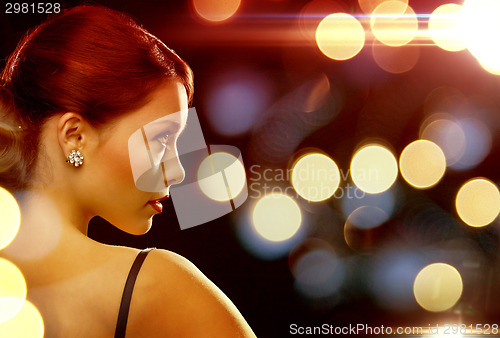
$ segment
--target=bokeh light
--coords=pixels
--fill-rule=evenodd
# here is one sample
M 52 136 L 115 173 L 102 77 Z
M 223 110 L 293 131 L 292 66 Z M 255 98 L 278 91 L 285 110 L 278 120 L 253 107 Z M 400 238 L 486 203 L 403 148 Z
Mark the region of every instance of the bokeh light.
M 479 62 L 482 68 L 488 72 L 494 75 L 500 75 L 500 68 L 493 68 L 483 63 Z
M 352 249 L 356 251 L 368 251 L 372 249 L 376 243 L 374 242 L 371 230 L 379 226 L 388 220 L 389 216 L 382 209 L 371 206 L 362 206 L 351 213 L 347 219 L 344 226 L 344 238 L 347 245 Z
M 420 46 L 408 45 L 397 47 L 393 47 L 382 44 L 373 43 L 372 50 L 373 57 L 378 66 L 382 69 L 390 73 L 399 74 L 409 71 L 416 65 L 420 57 Z
M 389 215 L 383 210 L 377 207 L 371 206 L 363 206 L 358 208 L 350 214 L 346 221 L 346 223 L 356 228 L 361 229 L 370 229 L 375 228 L 387 221 L 389 219 Z
M 452 117 L 444 114 L 435 114 L 435 116 L 431 116 L 424 124 L 423 128 L 420 134 L 421 138 L 431 141 L 438 145 L 444 153 L 448 167 L 458 162 L 465 152 L 465 142 L 466 144 L 465 134 L 459 124 L 454 121 Z
M 427 266 L 418 273 L 414 283 L 414 296 L 419 305 L 426 310 L 433 312 L 438 312 L 445 311 L 453 307 L 460 298 L 462 294 L 463 286 L 462 279 L 459 272 L 455 268 L 450 265 L 442 263 L 435 263 Z
M 348 12 L 348 7 L 341 3 L 335 0 L 313 0 L 306 3 L 301 10 L 299 16 L 299 27 L 302 34 L 307 41 L 315 42 L 315 36 L 317 28 L 320 22 L 328 15 L 333 13 L 344 12 Z
M 370 25 L 375 38 L 384 44 L 391 46 L 402 46 L 413 40 L 418 30 L 418 20 L 416 14 L 410 6 L 404 2 L 398 1 L 385 1 L 378 6 L 373 12 L 370 19 Z
M 374 257 L 374 262 L 370 270 L 369 285 L 372 293 L 376 301 L 381 307 L 389 310 L 404 311 L 412 310 L 417 307 L 413 291 L 413 287 L 415 279 L 419 272 L 425 265 L 425 259 L 415 252 L 405 249 L 389 248 L 376 253 Z
M 9 245 L 16 235 L 19 229 L 20 225 L 21 216 L 19 207 L 15 199 L 8 191 L 1 187 L 0 188 L 0 249 L 2 249 Z
M 388 0 L 358 0 L 358 2 L 359 6 L 364 13 L 369 15 L 372 14 L 375 9 L 381 4 Z M 407 5 L 408 4 L 408 0 L 399 0 L 402 2 L 406 4 Z M 401 13 L 405 13 L 403 9 Z
M 257 203 L 253 212 L 253 224 L 258 233 L 267 240 L 274 241 L 284 241 L 292 237 L 298 230 L 302 222 L 302 215 L 299 207 L 295 201 L 289 196 L 279 193 L 272 193 L 261 198 Z
M 353 182 L 362 190 L 367 193 L 380 193 L 390 188 L 396 180 L 398 173 L 397 161 L 391 151 L 380 145 L 370 145 L 362 148 L 355 154 L 351 162 L 350 172 Z
M 0 323 L 8 320 L 15 316 L 21 309 L 25 300 L 27 292 L 26 282 L 22 273 L 12 262 L 0 257 Z
M 454 163 L 449 167 L 455 170 L 468 170 L 476 167 L 483 161 L 490 152 L 492 145 L 492 134 L 489 128 L 484 123 L 477 119 L 471 118 L 465 118 L 457 121 L 457 123 L 463 132 L 465 139 L 465 144 L 462 156 Z
M 215 71 L 216 75 L 210 77 L 206 102 L 206 111 L 209 116 L 208 121 L 212 129 L 220 135 L 232 137 L 242 135 L 250 131 L 253 126 L 259 121 L 271 100 L 273 88 L 269 78 L 255 69 L 241 67 L 227 70 L 223 72 L 219 70 Z
M 303 109 L 304 112 L 309 113 L 315 112 L 321 108 L 329 97 L 330 91 L 330 82 L 327 76 L 323 73 L 311 81 L 311 87 L 310 92 L 304 102 Z
M 29 301 L 25 301 L 21 309 L 14 317 L 7 321 L 0 323 L 0 337 L 19 338 L 42 338 L 44 335 L 44 326 L 43 319 L 37 308 Z
M 291 271 L 295 278 L 295 287 L 300 294 L 305 297 L 312 300 L 323 299 L 334 295 L 342 285 L 345 279 L 346 273 L 342 261 L 338 258 L 330 244 L 323 240 L 315 238 L 309 238 L 302 243 L 291 252 L 289 256 L 289 263 Z
M 411 143 L 405 148 L 401 154 L 399 164 L 401 173 L 404 179 L 411 185 L 417 188 L 428 188 L 434 186 L 440 181 L 444 174 L 446 169 L 446 159 L 444 154 L 440 147 L 431 141 L 425 140 L 418 140 Z
M 480 227 L 485 226 L 493 222 L 500 212 L 500 193 L 497 186 L 492 182 L 486 179 L 480 178 L 476 178 L 465 183 L 459 190 L 456 199 L 456 206 L 457 212 L 461 219 L 467 224 L 474 227 Z
M 500 2 L 496 0 L 466 0 L 463 5 L 462 16 L 462 32 L 464 41 L 468 49 L 480 63 L 491 69 L 500 70 L 500 43 L 497 38 L 497 34 L 500 30 L 500 22 L 498 19 L 500 12 Z
M 241 162 L 234 156 L 230 154 L 222 152 L 217 152 L 206 157 L 201 163 L 198 170 L 198 183 L 202 192 L 208 197 L 217 201 L 228 201 L 239 195 L 245 186 L 246 180 L 245 170 Z
M 340 173 L 338 167 L 334 161 L 326 155 L 314 153 L 315 154 L 308 154 L 300 158 L 294 165 L 292 169 L 292 176 L 291 178 L 292 184 L 296 192 L 303 198 L 310 201 L 316 202 L 325 200 L 329 198 L 334 194 L 338 187 L 340 182 Z
M 233 16 L 236 12 L 240 6 L 241 0 L 226 0 L 222 1 L 218 0 L 193 0 L 194 9 L 199 16 L 209 21 L 217 22 L 226 20 Z
M 463 40 L 462 29 L 462 13 L 462 5 L 449 3 L 440 6 L 430 15 L 428 27 L 429 33 L 433 41 L 441 48 L 448 51 L 459 51 L 465 49 L 466 47 Z
M 365 33 L 361 24 L 357 19 L 350 15 L 345 13 L 335 13 L 329 15 L 321 21 L 316 30 L 316 41 L 319 48 L 327 57 L 337 60 L 346 60 L 351 58 L 358 54 L 363 47 L 365 42 Z
M 393 185 L 391 188 L 383 192 L 376 194 L 368 194 L 356 187 L 357 186 L 350 187 L 352 191 L 348 192 L 341 201 L 341 208 L 343 216 L 346 218 L 356 210 L 361 207 L 371 207 L 380 209 L 389 217 L 393 216 L 396 206 L 396 201 L 400 201 L 404 198 L 401 195 L 397 185 Z

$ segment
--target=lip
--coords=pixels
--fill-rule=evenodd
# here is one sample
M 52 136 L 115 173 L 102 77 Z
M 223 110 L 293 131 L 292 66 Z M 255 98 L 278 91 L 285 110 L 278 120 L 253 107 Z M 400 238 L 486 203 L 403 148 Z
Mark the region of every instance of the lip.
M 165 196 L 158 199 L 148 201 L 148 203 L 157 213 L 161 213 L 163 209 L 163 205 L 160 202 L 169 198 L 169 195 L 165 195 Z
M 169 198 L 169 194 L 168 194 L 163 197 L 159 199 L 153 200 L 156 201 L 163 201 Z
M 158 201 L 149 201 L 148 203 L 157 213 L 161 213 L 163 209 L 163 205 Z

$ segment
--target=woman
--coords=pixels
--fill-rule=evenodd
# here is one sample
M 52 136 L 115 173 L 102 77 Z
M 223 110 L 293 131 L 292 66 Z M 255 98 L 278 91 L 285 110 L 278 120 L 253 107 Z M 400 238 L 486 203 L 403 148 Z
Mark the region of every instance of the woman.
M 225 337 L 253 336 L 251 329 L 229 299 L 192 264 L 182 257 L 166 250 L 142 251 L 97 243 L 86 236 L 88 223 L 97 214 L 124 231 L 134 234 L 143 234 L 150 228 L 153 216 L 162 210 L 160 201 L 168 197 L 169 185 L 182 181 L 184 175 L 176 154 L 175 141 L 183 127 L 159 135 L 157 142 L 164 147 L 165 156 L 174 154 L 178 160 L 168 162 L 165 188 L 156 192 L 141 191 L 136 187 L 132 173 L 128 147 L 129 137 L 136 131 L 151 122 L 166 116 L 177 116 L 180 124 L 184 123 L 193 91 L 191 70 L 174 52 L 124 14 L 97 6 L 79 6 L 53 17 L 25 36 L 9 59 L 1 76 L 1 116 L 0 185 L 12 191 L 19 202 L 22 214 L 21 228 L 15 239 L 0 255 L 12 261 L 23 271 L 29 289 L 28 297 L 42 313 L 47 337 L 96 337 L 123 336 L 132 337 L 195 337 L 202 336 Z

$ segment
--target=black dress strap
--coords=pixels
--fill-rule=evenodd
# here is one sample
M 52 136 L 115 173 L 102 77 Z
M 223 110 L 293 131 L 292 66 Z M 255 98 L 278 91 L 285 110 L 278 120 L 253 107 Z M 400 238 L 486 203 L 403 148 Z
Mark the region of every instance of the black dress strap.
M 127 279 L 124 289 L 120 306 L 117 323 L 115 334 L 114 338 L 124 338 L 125 336 L 126 329 L 128 318 L 129 309 L 133 290 L 136 279 L 142 265 L 145 259 L 149 252 L 156 248 L 148 248 L 140 251 L 135 260 L 132 266 Z

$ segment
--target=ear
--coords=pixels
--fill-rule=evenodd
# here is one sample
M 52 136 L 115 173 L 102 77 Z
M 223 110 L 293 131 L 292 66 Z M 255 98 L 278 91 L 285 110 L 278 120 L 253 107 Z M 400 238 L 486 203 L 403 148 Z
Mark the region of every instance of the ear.
M 66 157 L 72 150 L 81 150 L 85 147 L 87 135 L 90 131 L 90 126 L 82 116 L 76 113 L 68 112 L 70 113 L 64 113 L 59 119 L 57 124 L 57 128 L 58 138 L 59 144 Z

